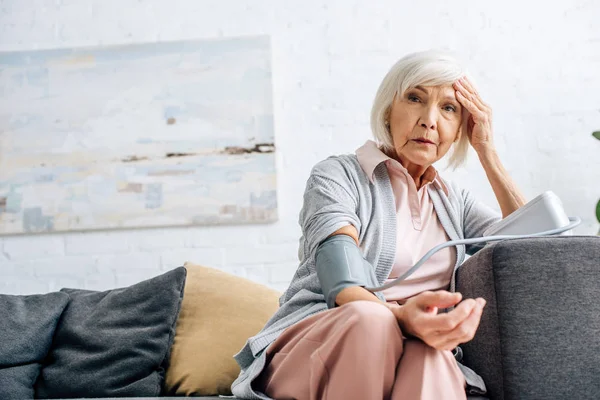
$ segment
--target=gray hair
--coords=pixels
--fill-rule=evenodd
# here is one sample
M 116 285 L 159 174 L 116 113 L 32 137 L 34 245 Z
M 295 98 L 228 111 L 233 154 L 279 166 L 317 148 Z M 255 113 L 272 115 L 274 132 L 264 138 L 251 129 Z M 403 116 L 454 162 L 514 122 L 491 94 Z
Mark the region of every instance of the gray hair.
M 431 50 L 408 54 L 394 64 L 384 78 L 379 87 L 372 106 L 370 122 L 373 135 L 379 145 L 388 150 L 393 149 L 392 137 L 386 122 L 395 96 L 402 96 L 406 90 L 420 85 L 425 86 L 435 86 L 451 84 L 461 77 L 467 75 L 466 71 L 450 53 L 437 50 Z M 469 142 L 467 133 L 468 119 L 468 112 L 463 108 L 463 117 L 460 129 L 461 135 L 460 139 L 451 146 L 453 150 L 448 162 L 449 167 L 457 168 L 465 162 L 468 154 Z

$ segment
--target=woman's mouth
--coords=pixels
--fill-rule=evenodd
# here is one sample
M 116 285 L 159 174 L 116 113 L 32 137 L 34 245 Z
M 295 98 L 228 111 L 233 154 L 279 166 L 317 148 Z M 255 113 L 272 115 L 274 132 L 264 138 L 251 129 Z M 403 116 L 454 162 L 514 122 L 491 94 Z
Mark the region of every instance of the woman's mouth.
M 427 145 L 427 144 L 434 145 L 434 143 L 432 141 L 425 138 L 420 138 L 411 140 L 417 143 Z

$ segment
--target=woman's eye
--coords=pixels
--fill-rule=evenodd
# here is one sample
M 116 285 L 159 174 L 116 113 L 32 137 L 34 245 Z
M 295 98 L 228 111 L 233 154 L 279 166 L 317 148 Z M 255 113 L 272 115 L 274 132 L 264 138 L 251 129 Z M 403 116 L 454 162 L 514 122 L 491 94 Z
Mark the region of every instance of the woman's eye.
M 448 105 L 444 107 L 444 110 L 450 112 L 456 112 L 456 107 L 455 107 L 451 105 Z
M 408 95 L 408 100 L 412 102 L 416 102 L 420 101 L 420 98 L 414 95 Z

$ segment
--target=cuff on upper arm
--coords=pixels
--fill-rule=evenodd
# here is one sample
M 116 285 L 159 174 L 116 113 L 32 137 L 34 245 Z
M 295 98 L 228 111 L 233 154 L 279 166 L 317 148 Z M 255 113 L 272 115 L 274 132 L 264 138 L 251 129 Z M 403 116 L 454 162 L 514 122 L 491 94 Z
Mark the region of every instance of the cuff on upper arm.
M 344 288 L 355 286 L 369 286 L 370 281 L 367 269 L 366 262 L 354 240 L 349 236 L 341 234 L 330 237 L 321 243 L 317 249 L 316 254 L 316 269 L 323 293 L 326 299 L 328 308 L 334 308 L 336 305 L 336 297 Z

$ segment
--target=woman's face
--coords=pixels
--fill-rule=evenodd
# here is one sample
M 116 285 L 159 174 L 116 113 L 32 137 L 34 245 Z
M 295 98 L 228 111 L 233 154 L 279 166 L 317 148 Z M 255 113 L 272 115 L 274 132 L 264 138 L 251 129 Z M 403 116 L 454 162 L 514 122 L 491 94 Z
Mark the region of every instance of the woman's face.
M 423 166 L 429 166 L 443 157 L 450 148 L 453 142 L 459 139 L 459 130 L 462 120 L 462 108 L 455 95 L 455 91 L 451 85 L 443 85 L 441 86 L 419 86 L 409 89 L 401 96 L 396 96 L 389 113 L 389 126 L 395 151 L 402 161 Z

